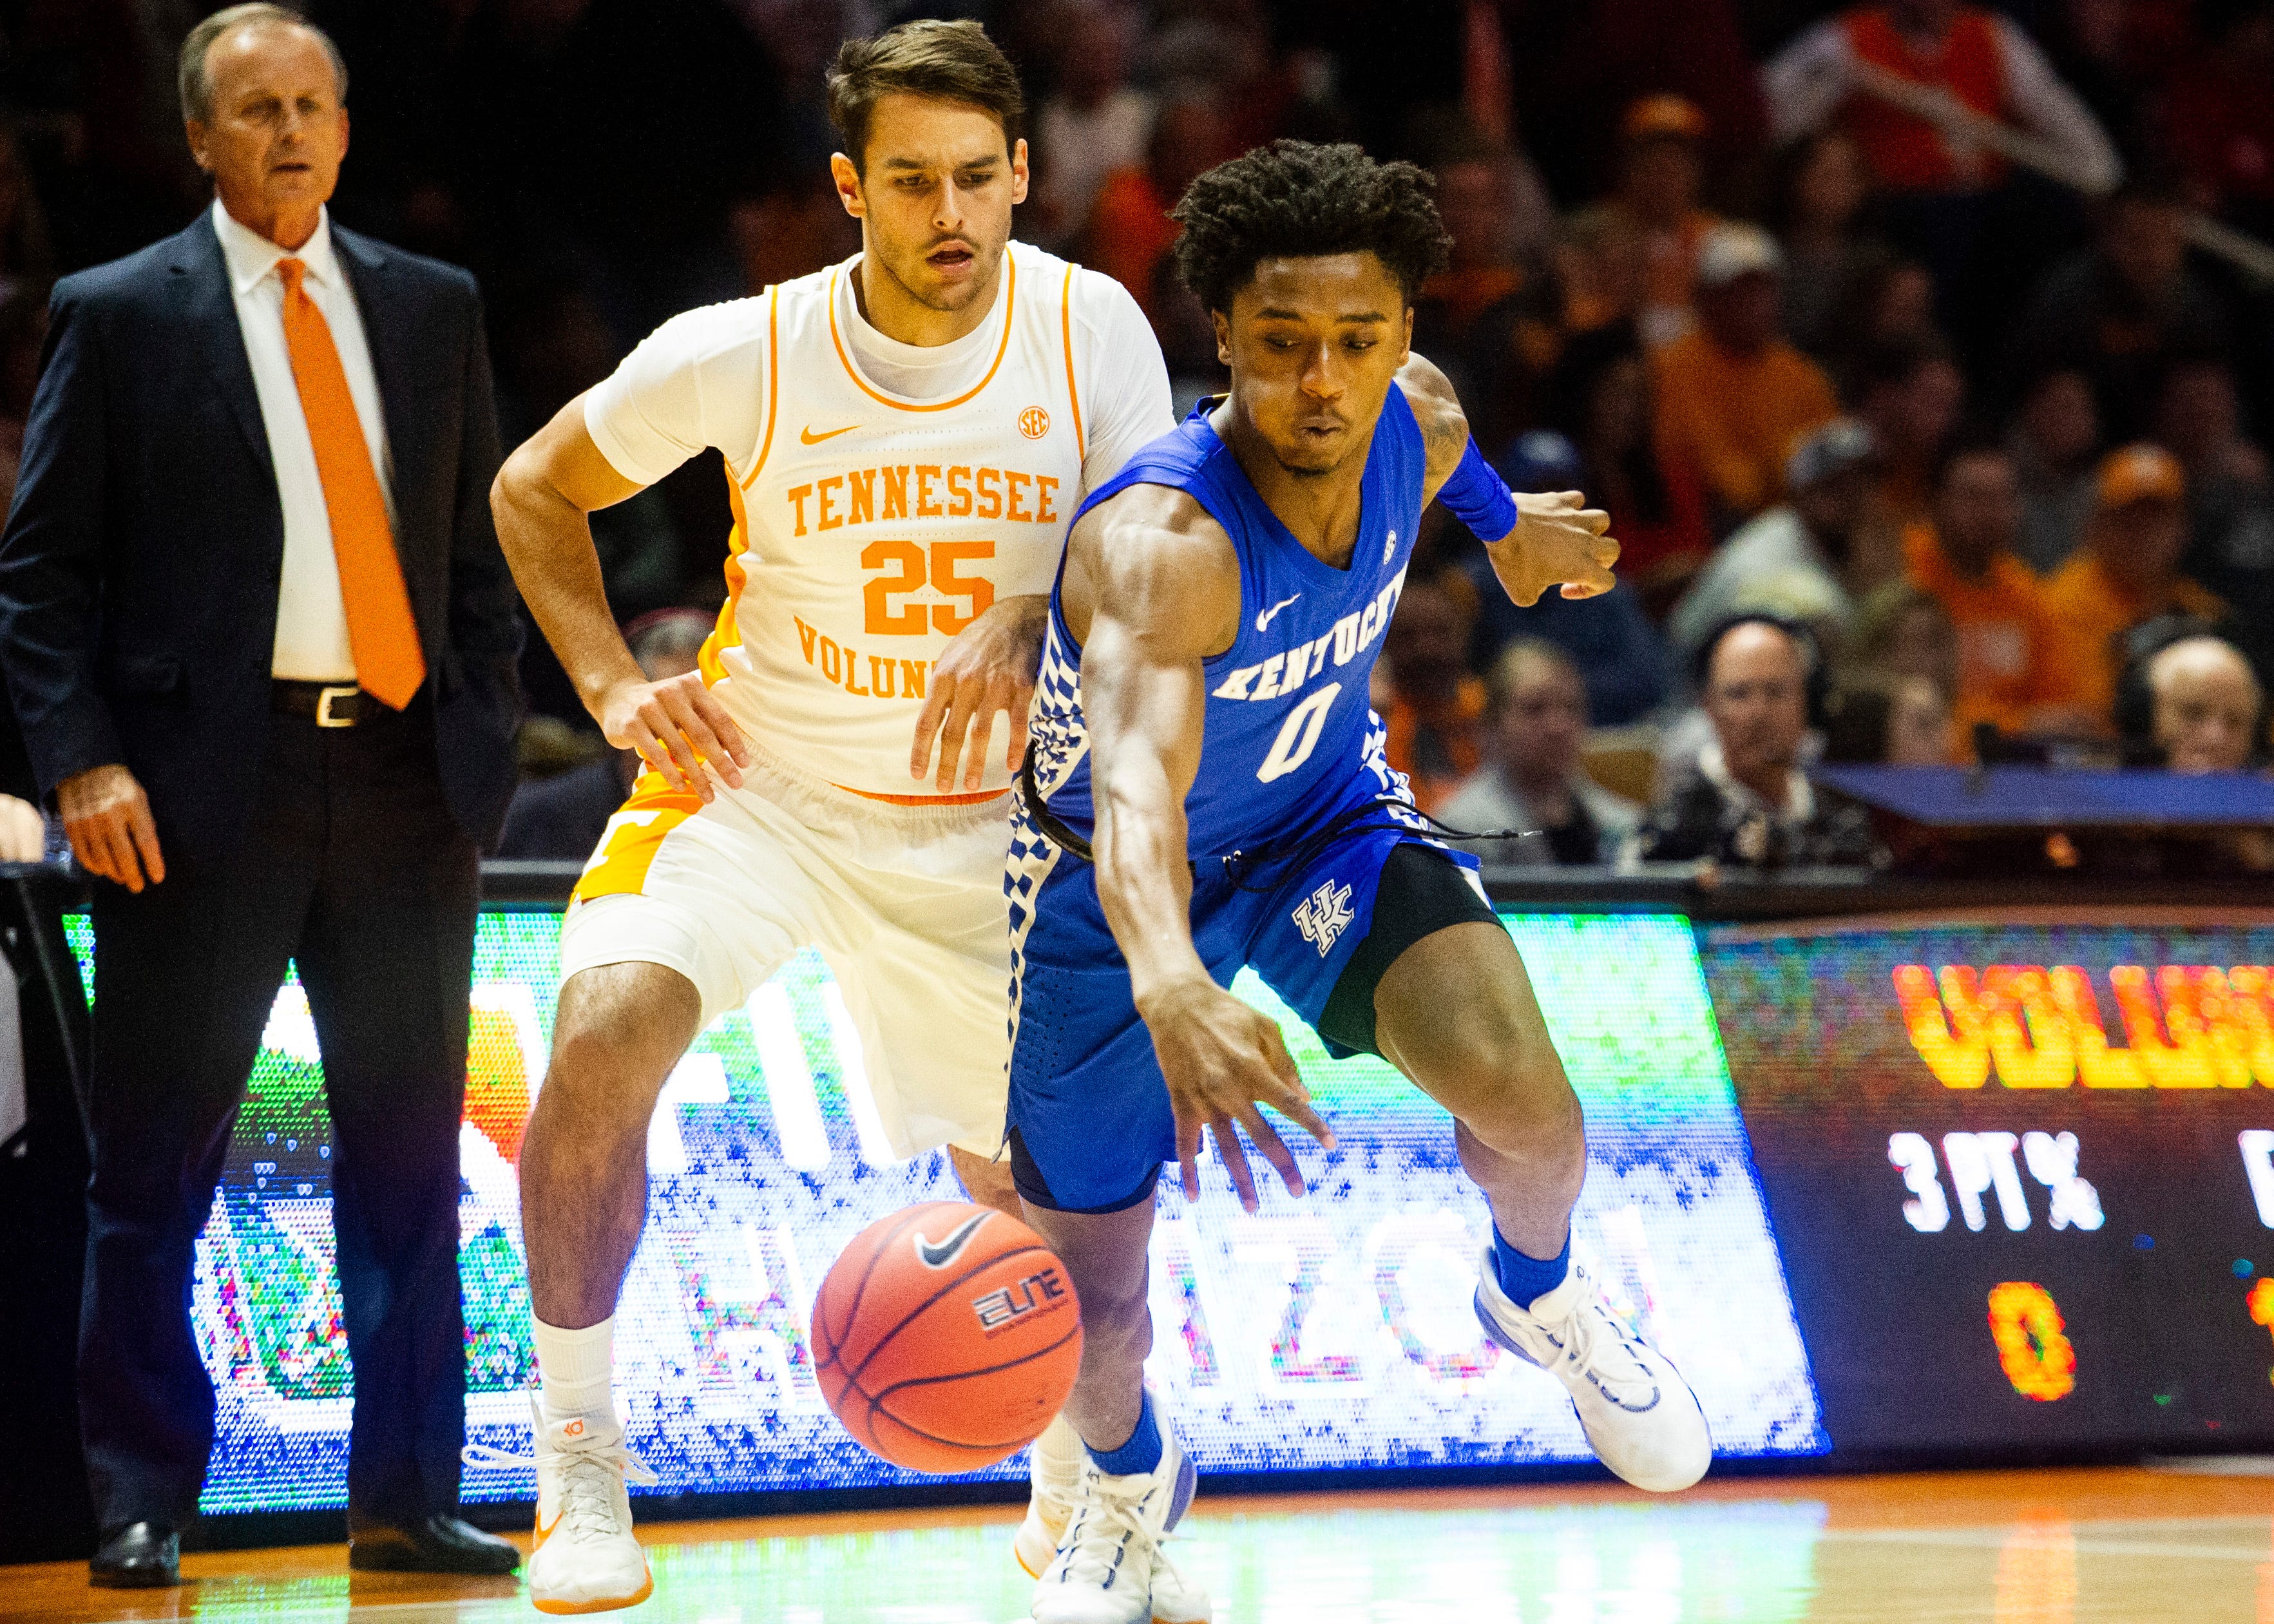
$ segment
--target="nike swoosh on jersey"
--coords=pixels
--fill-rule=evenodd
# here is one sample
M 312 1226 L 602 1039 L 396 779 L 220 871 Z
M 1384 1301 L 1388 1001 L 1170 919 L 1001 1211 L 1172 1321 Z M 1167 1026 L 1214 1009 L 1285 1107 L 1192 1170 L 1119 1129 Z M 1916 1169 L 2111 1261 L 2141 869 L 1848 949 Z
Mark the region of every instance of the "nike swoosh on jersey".
M 936 1269 L 945 1268 L 953 1262 L 975 1232 L 986 1222 L 987 1213 L 981 1213 L 966 1221 L 943 1240 L 937 1243 L 928 1241 L 919 1230 L 915 1237 L 915 1248 L 920 1259 L 926 1267 Z
M 815 432 L 809 424 L 801 431 L 801 442 L 809 446 L 815 445 L 852 431 L 861 425 L 856 424 L 819 433 Z
M 1282 610 L 1299 599 L 1303 595 L 1299 592 L 1282 600 L 1258 615 L 1255 624 L 1257 632 L 1261 634 L 1266 630 L 1269 622 Z

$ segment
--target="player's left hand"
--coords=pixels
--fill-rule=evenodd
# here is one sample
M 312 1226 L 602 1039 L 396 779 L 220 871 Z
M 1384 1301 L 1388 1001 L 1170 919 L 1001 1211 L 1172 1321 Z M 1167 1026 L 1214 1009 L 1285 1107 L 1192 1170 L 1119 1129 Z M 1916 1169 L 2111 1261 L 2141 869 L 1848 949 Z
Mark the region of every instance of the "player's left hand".
M 1291 1153 L 1257 1107 L 1266 1104 L 1300 1126 L 1330 1151 L 1337 1138 L 1314 1109 L 1275 1020 L 1199 975 L 1157 990 L 1140 1002 L 1171 1100 L 1183 1187 L 1188 1201 L 1200 1199 L 1198 1161 L 1204 1130 L 1211 1138 L 1246 1212 L 1259 1211 L 1256 1180 L 1237 1132 L 1242 1128 L 1293 1197 L 1304 1194 L 1306 1183 Z
M 1611 590 L 1615 582 L 1611 570 L 1619 554 L 1619 544 L 1608 534 L 1610 520 L 1607 512 L 1586 507 L 1585 495 L 1577 491 L 1547 493 L 1516 493 L 1519 521 L 1508 535 L 1486 546 L 1495 572 L 1511 601 L 1522 607 L 1532 607 L 1549 589 L 1560 587 L 1564 598 L 1589 598 Z
M 935 742 L 939 746 L 936 786 L 941 793 L 953 793 L 959 763 L 963 766 L 963 791 L 977 792 L 983 779 L 996 712 L 1008 711 L 1010 729 L 1006 763 L 1015 773 L 1027 747 L 1028 707 L 1037 672 L 1050 602 L 1046 595 L 1024 595 L 998 600 L 953 639 L 935 667 L 916 726 L 910 760 L 911 778 L 921 780 L 930 771 Z

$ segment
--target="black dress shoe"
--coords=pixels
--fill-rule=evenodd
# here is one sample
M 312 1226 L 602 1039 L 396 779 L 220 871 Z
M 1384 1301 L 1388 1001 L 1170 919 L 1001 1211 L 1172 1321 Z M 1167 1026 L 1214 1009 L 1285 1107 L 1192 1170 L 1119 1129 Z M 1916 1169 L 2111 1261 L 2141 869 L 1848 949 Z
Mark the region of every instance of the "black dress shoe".
M 351 1569 L 479 1575 L 506 1575 L 516 1570 L 523 1560 L 517 1548 L 507 1540 L 482 1532 L 459 1518 L 435 1513 L 405 1527 L 374 1524 L 351 1528 L 349 1560 Z
M 89 1583 L 94 1586 L 110 1588 L 162 1588 L 180 1584 L 178 1568 L 179 1536 L 176 1530 L 156 1523 L 137 1521 L 107 1535 L 89 1563 Z

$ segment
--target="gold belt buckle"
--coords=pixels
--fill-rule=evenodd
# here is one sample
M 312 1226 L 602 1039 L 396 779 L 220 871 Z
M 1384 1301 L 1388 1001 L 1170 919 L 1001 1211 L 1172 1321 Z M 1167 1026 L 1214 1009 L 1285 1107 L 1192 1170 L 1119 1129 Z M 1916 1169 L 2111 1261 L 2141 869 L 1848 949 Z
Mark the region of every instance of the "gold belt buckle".
M 331 710 L 335 701 L 343 697 L 352 697 L 359 692 L 359 688 L 353 686 L 342 687 L 326 686 L 320 691 L 315 713 L 315 725 L 320 728 L 343 728 L 354 726 L 356 719 L 352 715 L 335 718 Z

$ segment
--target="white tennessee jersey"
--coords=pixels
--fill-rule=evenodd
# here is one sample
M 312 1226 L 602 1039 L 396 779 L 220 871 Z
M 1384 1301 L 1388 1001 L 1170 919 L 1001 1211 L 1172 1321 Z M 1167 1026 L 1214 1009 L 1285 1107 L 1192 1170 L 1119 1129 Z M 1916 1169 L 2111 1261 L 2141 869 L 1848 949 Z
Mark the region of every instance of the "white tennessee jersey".
M 1070 521 L 1089 487 L 1111 477 L 1133 449 L 1171 427 L 1168 380 L 1156 343 L 1130 297 L 1112 280 L 1013 242 L 990 317 L 966 341 L 975 351 L 960 387 L 925 400 L 893 394 L 863 372 L 849 284 L 857 258 L 742 300 L 691 312 L 664 325 L 587 397 L 585 421 L 597 446 L 624 477 L 649 485 L 708 445 L 724 455 L 734 514 L 725 607 L 699 658 L 704 678 L 741 728 L 781 761 L 853 794 L 907 804 L 976 799 L 937 795 L 907 772 L 916 717 L 949 641 L 998 599 L 1051 590 Z M 1007 787 L 1005 721 L 997 718 L 983 795 Z

